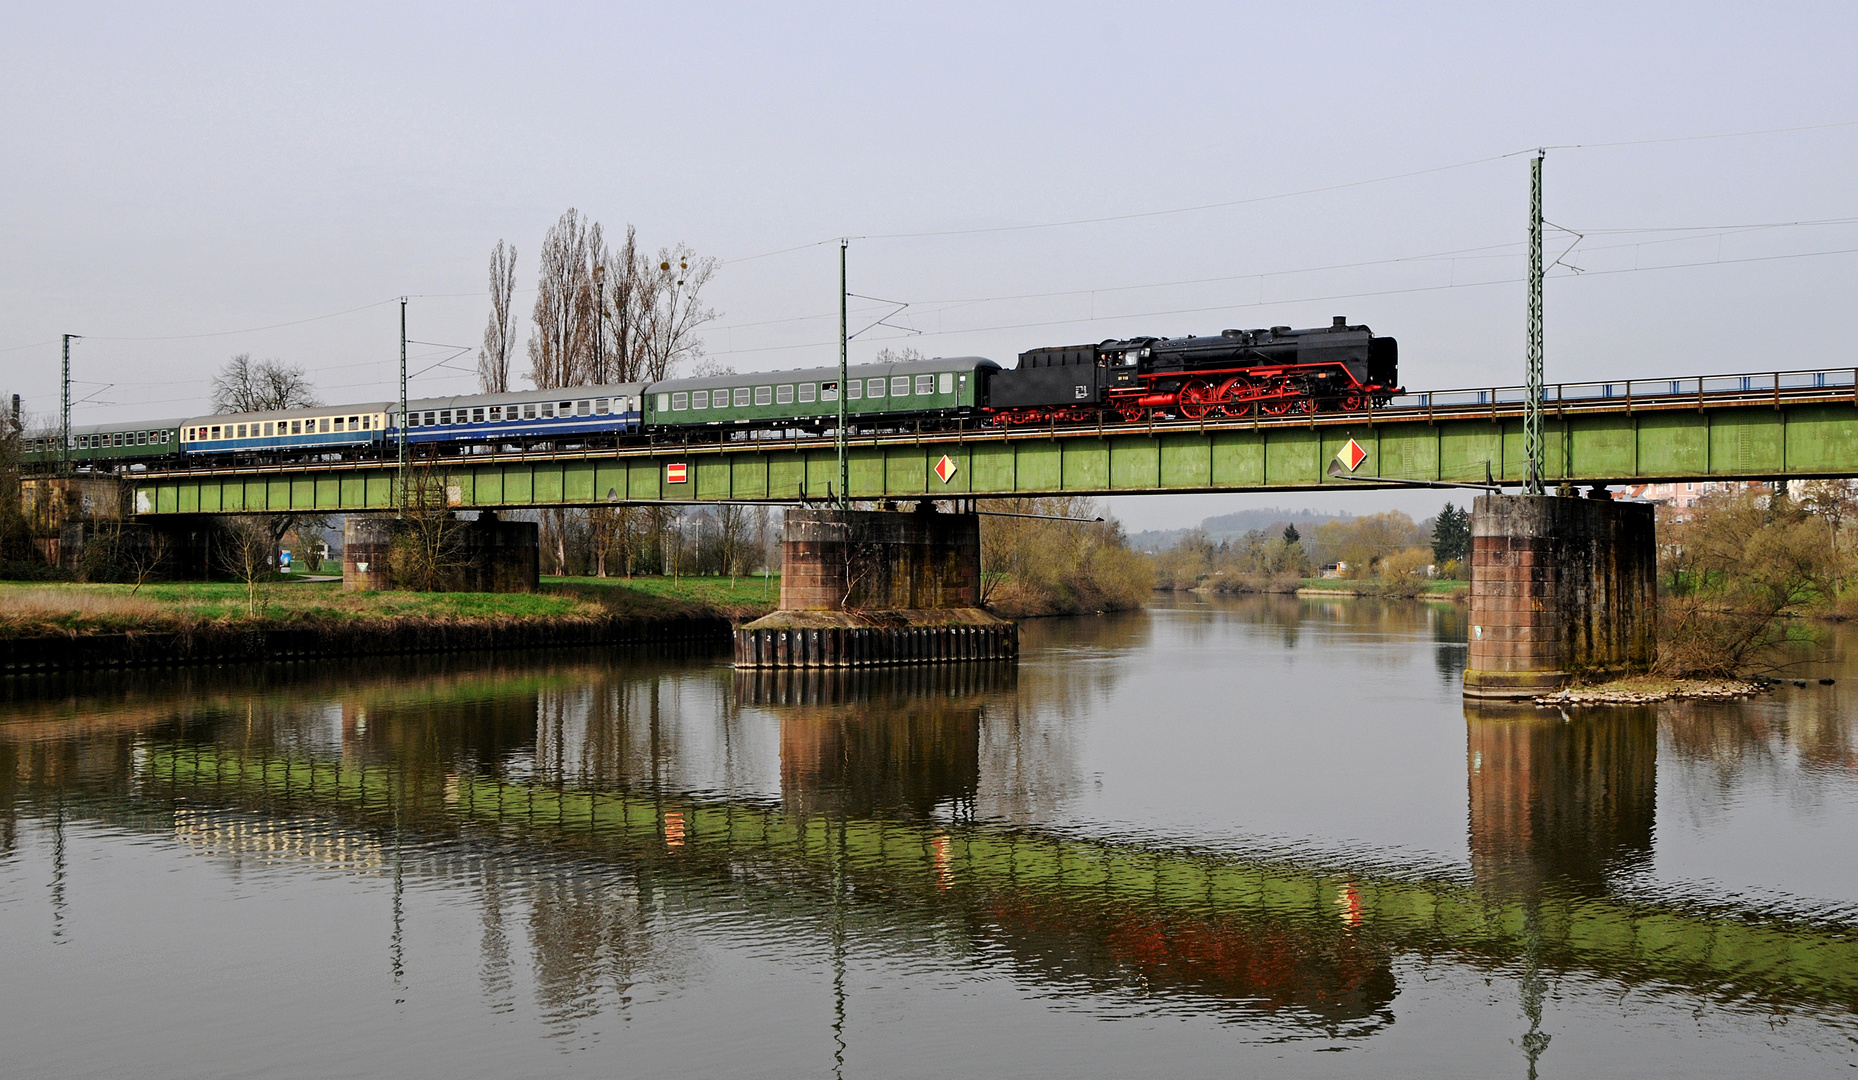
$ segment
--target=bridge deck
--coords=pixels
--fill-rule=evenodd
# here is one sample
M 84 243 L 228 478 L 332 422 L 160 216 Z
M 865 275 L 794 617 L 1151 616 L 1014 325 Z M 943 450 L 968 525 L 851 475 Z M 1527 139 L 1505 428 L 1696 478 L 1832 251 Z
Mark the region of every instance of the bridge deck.
M 1399 483 L 1520 483 L 1525 472 L 1520 387 L 1410 393 L 1371 413 L 857 436 L 849 453 L 850 496 L 857 499 L 1290 490 L 1394 486 Z M 1550 386 L 1545 417 L 1547 477 L 1551 482 L 1609 483 L 1858 476 L 1858 371 L 1837 370 Z M 834 439 L 798 436 L 711 443 L 661 443 L 636 447 L 471 454 L 421 463 L 461 509 L 822 499 L 839 483 Z M 136 513 L 153 514 L 384 510 L 394 508 L 396 469 L 392 462 L 352 461 L 311 464 L 212 466 L 133 474 Z M 1367 452 L 1355 480 L 1331 477 L 1328 463 L 1351 438 Z M 935 469 L 945 455 L 955 467 L 945 480 Z

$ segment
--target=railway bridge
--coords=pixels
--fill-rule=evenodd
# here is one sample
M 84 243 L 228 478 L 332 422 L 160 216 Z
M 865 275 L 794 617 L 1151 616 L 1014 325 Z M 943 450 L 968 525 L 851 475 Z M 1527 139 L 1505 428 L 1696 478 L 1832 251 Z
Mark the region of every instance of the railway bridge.
M 1522 386 L 1407 393 L 1370 412 L 1306 416 L 857 435 L 850 443 L 847 496 L 858 500 L 1312 490 L 1433 484 L 1517 485 L 1525 478 Z M 1812 370 L 1550 385 L 1545 410 L 1548 481 L 1585 484 L 1858 476 L 1858 368 Z M 633 447 L 459 454 L 415 463 L 443 485 L 450 504 L 465 510 L 665 503 L 825 501 L 837 493 L 839 471 L 833 438 L 797 436 L 661 443 Z M 128 474 L 137 515 L 385 511 L 395 509 L 397 465 L 389 460 L 209 466 Z M 1366 454 L 1346 476 L 1332 476 L 1328 465 L 1351 440 Z

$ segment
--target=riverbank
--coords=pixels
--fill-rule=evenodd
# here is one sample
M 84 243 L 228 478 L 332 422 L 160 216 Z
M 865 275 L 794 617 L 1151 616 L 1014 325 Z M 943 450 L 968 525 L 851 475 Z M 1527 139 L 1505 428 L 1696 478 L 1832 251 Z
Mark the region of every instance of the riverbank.
M 243 584 L 185 583 L 148 585 L 134 592 L 126 585 L 0 583 L 0 673 L 12 674 L 107 667 L 252 662 L 414 653 L 675 642 L 712 642 L 725 646 L 734 625 L 773 610 L 760 579 L 684 578 L 654 579 L 544 579 L 542 591 L 532 594 L 343 592 L 338 582 L 282 581 L 262 584 L 250 595 Z M 768 594 L 778 596 L 778 581 L 766 584 Z

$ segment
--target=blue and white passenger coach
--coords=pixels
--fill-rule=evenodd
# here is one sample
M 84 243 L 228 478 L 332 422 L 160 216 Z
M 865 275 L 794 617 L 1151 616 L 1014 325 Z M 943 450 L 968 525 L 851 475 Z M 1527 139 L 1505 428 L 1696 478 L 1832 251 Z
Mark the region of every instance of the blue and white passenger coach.
M 179 444 L 183 455 L 215 455 L 352 454 L 359 449 L 373 447 L 381 441 L 386 419 L 387 402 L 370 403 L 195 417 L 182 422 Z
M 422 399 L 409 402 L 407 437 L 409 444 L 477 443 L 490 445 L 577 442 L 600 437 L 632 435 L 639 431 L 641 403 L 647 383 L 627 383 L 496 394 Z M 385 438 L 390 442 L 399 439 L 399 412 L 397 402 L 387 407 L 388 426 Z

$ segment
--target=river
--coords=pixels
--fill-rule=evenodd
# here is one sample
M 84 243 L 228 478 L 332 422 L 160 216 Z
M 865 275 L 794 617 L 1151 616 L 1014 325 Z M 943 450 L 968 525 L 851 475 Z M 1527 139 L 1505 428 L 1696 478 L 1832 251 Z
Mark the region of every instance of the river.
M 1005 1076 L 1846 1076 L 1858 1065 L 1858 633 L 1828 626 L 1773 695 L 1745 701 L 1576 710 L 1467 708 L 1458 689 L 1466 654 L 1463 609 L 1444 604 L 1337 599 L 1177 597 L 1129 615 L 1025 623 L 1019 666 L 737 677 L 724 657 L 671 650 L 452 657 L 0 680 L 0 1077 Z

